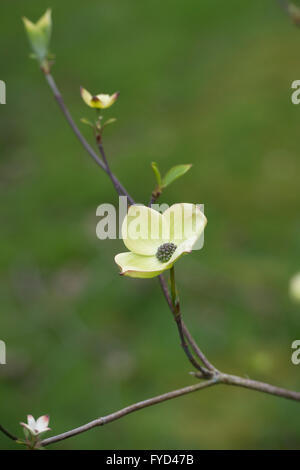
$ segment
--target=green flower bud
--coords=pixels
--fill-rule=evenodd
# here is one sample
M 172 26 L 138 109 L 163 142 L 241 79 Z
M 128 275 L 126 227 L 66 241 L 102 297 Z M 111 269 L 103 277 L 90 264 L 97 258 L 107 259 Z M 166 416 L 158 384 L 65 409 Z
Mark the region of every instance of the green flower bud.
M 52 26 L 51 11 L 49 8 L 44 15 L 36 22 L 38 23 L 33 23 L 28 19 L 24 17 L 23 18 L 24 25 L 32 48 L 36 58 L 41 64 L 46 61 L 49 53 L 49 45 L 51 36 Z

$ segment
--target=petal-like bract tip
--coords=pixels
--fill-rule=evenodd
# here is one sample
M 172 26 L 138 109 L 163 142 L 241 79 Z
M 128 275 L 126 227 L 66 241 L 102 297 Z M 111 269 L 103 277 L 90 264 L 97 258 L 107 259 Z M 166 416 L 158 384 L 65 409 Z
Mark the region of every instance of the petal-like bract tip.
M 22 17 L 22 20 L 27 31 L 30 31 L 34 29 L 35 25 L 26 17 Z

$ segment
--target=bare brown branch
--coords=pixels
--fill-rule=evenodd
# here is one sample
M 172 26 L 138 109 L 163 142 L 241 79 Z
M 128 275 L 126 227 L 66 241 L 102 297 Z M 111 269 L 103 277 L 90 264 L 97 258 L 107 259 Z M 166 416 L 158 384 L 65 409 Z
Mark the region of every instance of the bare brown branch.
M 286 389 L 277 387 L 266 383 L 261 382 L 232 375 L 224 374 L 221 373 L 220 381 L 225 384 L 246 388 L 273 395 L 280 397 L 297 401 L 300 401 L 300 393 Z
M 300 401 L 300 393 L 281 388 L 275 387 L 269 384 L 264 383 L 249 379 L 245 379 L 237 376 L 215 372 L 210 380 L 194 385 L 189 386 L 146 400 L 136 403 L 104 417 L 101 417 L 90 422 L 84 425 L 61 434 L 43 440 L 40 445 L 44 447 L 88 431 L 93 428 L 101 426 L 117 420 L 124 417 L 129 414 L 142 409 L 194 392 L 199 391 L 205 388 L 218 384 L 231 385 L 261 392 L 284 398 Z M 199 372 L 193 375 L 198 376 Z M 202 373 L 199 377 L 202 378 Z
M 125 416 L 141 409 L 155 405 L 199 390 L 209 387 L 218 383 L 218 377 L 213 378 L 213 379 L 173 391 L 136 403 L 104 417 L 101 417 L 75 429 L 47 439 L 44 439 L 41 443 L 42 446 L 46 446 L 66 439 L 82 433 L 96 427 L 104 425 L 117 420 Z

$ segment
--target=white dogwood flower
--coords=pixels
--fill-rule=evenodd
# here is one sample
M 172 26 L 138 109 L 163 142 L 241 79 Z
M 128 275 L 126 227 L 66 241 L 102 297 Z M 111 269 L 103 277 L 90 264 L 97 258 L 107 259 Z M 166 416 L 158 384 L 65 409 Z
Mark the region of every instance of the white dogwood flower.
M 121 274 L 131 277 L 138 278 L 151 278 L 159 275 L 164 271 L 171 268 L 174 264 L 183 254 L 190 253 L 203 232 L 207 222 L 206 217 L 196 204 L 179 203 L 173 205 L 162 214 L 159 212 L 145 206 L 134 205 L 130 207 L 122 225 L 122 235 L 125 246 L 131 251 L 118 254 L 115 258 L 115 262 L 121 269 Z

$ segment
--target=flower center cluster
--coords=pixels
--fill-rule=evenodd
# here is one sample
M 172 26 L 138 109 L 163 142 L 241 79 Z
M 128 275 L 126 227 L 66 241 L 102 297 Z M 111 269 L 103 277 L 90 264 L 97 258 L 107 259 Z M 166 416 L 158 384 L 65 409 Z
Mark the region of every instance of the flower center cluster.
M 157 259 L 161 262 L 164 263 L 170 260 L 177 247 L 174 243 L 163 243 L 158 249 L 156 255 Z

